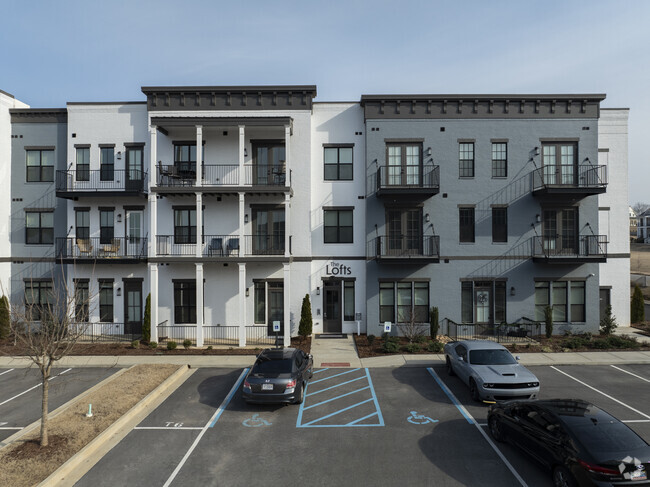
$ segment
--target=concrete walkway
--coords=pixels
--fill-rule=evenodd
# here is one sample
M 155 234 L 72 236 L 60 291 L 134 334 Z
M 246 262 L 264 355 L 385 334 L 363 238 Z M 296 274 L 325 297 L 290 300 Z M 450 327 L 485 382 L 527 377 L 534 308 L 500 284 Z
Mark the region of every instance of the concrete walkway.
M 331 338 L 324 335 L 316 335 L 312 338 L 311 347 L 311 353 L 314 358 L 314 365 L 319 368 L 326 367 L 349 367 L 358 368 L 362 367 L 361 361 L 358 356 L 356 346 L 352 335 L 348 334 L 345 338 Z
M 648 336 L 638 333 L 638 329 L 628 326 L 629 327 L 619 326 L 614 330 L 614 335 L 627 335 L 636 338 L 639 342 L 644 343 L 650 343 L 650 336 Z

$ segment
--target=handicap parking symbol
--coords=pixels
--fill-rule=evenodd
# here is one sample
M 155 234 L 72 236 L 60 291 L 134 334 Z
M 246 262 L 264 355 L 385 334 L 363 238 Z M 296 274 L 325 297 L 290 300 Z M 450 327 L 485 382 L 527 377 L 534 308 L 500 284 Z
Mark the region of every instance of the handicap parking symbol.
M 431 418 L 421 414 L 419 414 L 415 411 L 411 411 L 411 415 L 407 418 L 407 421 L 413 424 L 421 425 L 426 424 L 439 422 L 438 421 Z
M 243 421 L 242 424 L 247 427 L 252 427 L 269 426 L 273 423 L 271 423 L 259 417 L 259 414 L 256 413 L 250 418 Z

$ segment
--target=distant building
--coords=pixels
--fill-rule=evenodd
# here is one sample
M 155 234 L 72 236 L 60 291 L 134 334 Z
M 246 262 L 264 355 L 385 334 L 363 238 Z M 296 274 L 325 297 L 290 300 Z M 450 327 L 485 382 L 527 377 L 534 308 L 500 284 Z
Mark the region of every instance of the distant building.
M 629 209 L 629 213 L 630 233 L 630 239 L 632 240 L 636 240 L 637 236 L 637 226 L 638 228 L 637 219 L 637 215 L 633 208 L 630 205 Z
M 637 216 L 637 237 L 642 240 L 643 243 L 650 243 L 650 208 Z

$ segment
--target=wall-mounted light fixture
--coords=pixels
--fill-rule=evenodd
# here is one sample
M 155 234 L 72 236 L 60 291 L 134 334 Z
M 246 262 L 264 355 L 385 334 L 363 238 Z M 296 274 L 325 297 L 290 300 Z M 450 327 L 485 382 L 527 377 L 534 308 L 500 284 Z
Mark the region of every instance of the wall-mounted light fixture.
M 514 286 L 513 285 L 510 289 L 510 294 L 511 296 L 515 296 L 516 292 L 516 291 Z
M 319 295 L 320 295 L 320 287 L 317 287 L 316 294 Z
M 245 296 L 248 297 L 249 297 L 249 288 L 246 288 L 245 292 Z
M 248 157 L 248 152 L 246 147 L 244 147 L 244 157 Z
M 378 164 L 378 160 L 376 159 L 375 158 L 372 162 L 375 164 Z
M 121 213 L 118 213 L 117 216 L 117 221 L 118 223 L 122 222 L 122 217 Z
M 117 296 L 121 296 L 121 287 L 118 287 L 117 290 Z
M 540 214 L 536 214 L 535 219 L 536 223 L 540 223 L 541 221 L 541 216 Z
M 432 148 L 430 147 L 429 146 L 426 150 L 426 155 L 430 157 L 432 154 Z
M 249 222 L 249 218 L 248 214 L 245 214 L 244 219 L 244 223 L 248 223 Z
M 430 217 L 429 213 L 426 213 L 425 216 L 425 222 L 428 223 L 430 222 Z
M 535 156 L 539 156 L 540 154 L 539 147 L 535 147 L 534 150 L 534 154 Z
M 117 160 L 121 160 L 121 151 L 118 151 L 117 154 Z

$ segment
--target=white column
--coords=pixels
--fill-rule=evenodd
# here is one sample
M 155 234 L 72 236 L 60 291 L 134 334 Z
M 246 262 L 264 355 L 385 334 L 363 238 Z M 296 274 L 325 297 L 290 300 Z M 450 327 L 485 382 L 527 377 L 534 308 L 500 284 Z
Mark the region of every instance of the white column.
M 195 257 L 200 258 L 202 257 L 203 247 L 203 214 L 202 193 L 198 192 L 196 194 L 196 232 Z
M 245 211 L 245 195 L 242 191 L 239 194 L 239 235 L 240 243 L 239 256 L 243 256 L 248 249 L 244 240 L 245 236 L 244 234 L 245 230 L 245 223 L 244 219 Z
M 149 187 L 157 185 L 157 178 L 158 174 L 157 167 L 157 126 L 153 125 L 149 126 L 150 144 L 150 156 L 149 179 Z M 126 155 L 125 160 L 126 162 Z
M 196 159 L 197 157 L 196 166 L 196 186 L 202 186 L 203 178 L 203 161 L 202 126 L 197 124 L 196 129 Z
M 203 264 L 197 263 L 196 266 L 196 324 L 197 328 L 196 335 L 196 347 L 203 347 L 203 327 L 204 321 L 203 317 L 204 313 L 204 295 L 203 291 L 204 287 L 203 282 Z
M 157 229 L 157 195 L 151 191 L 151 187 L 157 185 L 157 168 L 156 164 L 157 154 L 157 130 L 156 126 L 150 126 L 150 160 L 149 183 L 149 189 L 148 198 L 149 206 L 148 210 L 149 218 L 149 235 L 147 244 L 148 248 L 148 257 L 154 257 L 157 255 L 156 241 Z
M 290 250 L 291 236 L 291 212 L 290 195 L 285 193 L 285 254 L 284 252 L 285 257 L 289 257 L 291 254 Z
M 242 347 L 246 345 L 246 323 L 247 325 L 246 316 L 246 298 L 245 294 L 246 286 L 246 264 L 242 263 L 239 263 L 239 303 L 239 346 Z
M 245 148 L 245 125 L 239 125 L 239 159 L 238 180 L 237 185 L 245 185 L 245 174 L 244 170 L 245 160 L 244 152 Z
M 291 326 L 290 299 L 291 295 L 290 282 L 290 264 L 284 264 L 283 281 L 283 292 L 284 322 L 284 347 L 291 347 Z
M 285 181 L 285 186 L 290 186 L 291 166 L 290 162 L 292 161 L 290 156 L 291 152 L 291 147 L 290 140 L 291 130 L 290 125 L 285 125 L 285 166 L 286 170 Z
M 151 308 L 150 312 L 151 328 L 151 341 L 157 342 L 158 340 L 157 326 L 159 322 L 158 303 L 159 302 L 158 295 L 158 263 L 152 263 L 148 264 L 149 272 L 150 292 L 151 296 L 150 303 Z

